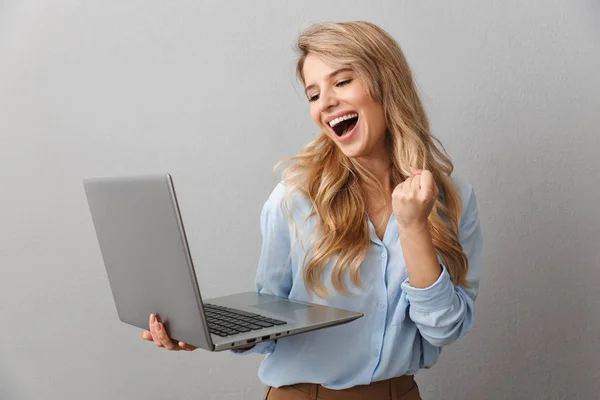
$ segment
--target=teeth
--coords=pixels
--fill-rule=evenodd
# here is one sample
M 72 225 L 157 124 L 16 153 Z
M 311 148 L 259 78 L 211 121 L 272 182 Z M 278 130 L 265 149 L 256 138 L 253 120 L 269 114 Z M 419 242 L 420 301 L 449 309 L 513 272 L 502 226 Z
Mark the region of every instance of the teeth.
M 330 127 L 334 127 L 341 122 L 351 118 L 359 117 L 357 113 L 351 113 L 335 119 L 329 122 Z

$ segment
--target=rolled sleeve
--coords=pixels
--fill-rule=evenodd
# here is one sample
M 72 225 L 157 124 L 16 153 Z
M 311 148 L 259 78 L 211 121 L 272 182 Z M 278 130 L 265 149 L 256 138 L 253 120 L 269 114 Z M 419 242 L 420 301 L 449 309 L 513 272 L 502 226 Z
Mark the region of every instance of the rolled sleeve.
M 452 306 L 455 297 L 454 286 L 451 281 L 446 267 L 442 265 L 442 272 L 435 283 L 427 288 L 415 288 L 411 286 L 408 277 L 402 284 L 402 289 L 406 294 L 412 308 L 427 313 L 437 311 Z

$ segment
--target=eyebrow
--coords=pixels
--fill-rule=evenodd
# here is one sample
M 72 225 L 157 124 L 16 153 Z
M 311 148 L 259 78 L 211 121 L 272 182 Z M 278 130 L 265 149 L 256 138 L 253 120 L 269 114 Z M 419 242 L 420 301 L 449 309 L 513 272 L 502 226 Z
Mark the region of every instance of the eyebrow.
M 333 72 L 328 75 L 328 79 L 330 79 L 339 74 L 345 72 L 354 71 L 350 68 L 341 68 L 343 69 L 339 69 Z M 313 83 L 305 88 L 305 94 L 307 94 L 307 92 L 315 86 Z

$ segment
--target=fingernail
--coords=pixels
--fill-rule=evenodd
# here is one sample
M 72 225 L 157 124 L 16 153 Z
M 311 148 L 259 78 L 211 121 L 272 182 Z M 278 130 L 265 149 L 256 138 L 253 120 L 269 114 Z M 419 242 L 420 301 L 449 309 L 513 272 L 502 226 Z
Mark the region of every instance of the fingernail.
M 154 314 L 151 314 L 150 317 L 150 322 L 153 323 L 156 321 Z

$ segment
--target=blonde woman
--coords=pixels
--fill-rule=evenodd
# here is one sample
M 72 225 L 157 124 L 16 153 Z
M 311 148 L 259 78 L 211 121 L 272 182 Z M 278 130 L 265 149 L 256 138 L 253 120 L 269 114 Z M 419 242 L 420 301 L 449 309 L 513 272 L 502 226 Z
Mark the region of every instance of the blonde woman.
M 365 316 L 349 324 L 262 343 L 239 353 L 267 354 L 259 369 L 259 377 L 266 386 L 266 400 L 323 399 L 421 399 L 413 376 L 418 370 L 434 366 L 443 347 L 463 337 L 473 327 L 474 307 L 480 280 L 482 240 L 474 188 L 452 175 L 453 165 L 437 139 L 432 134 L 409 67 L 397 42 L 380 27 L 366 22 L 313 24 L 299 36 L 297 74 L 304 86 L 311 116 L 321 132 L 284 170 L 282 180 L 265 203 L 260 217 L 263 242 L 256 280 L 258 292 L 362 312 Z M 166 348 L 192 347 L 168 340 L 158 321 L 142 337 L 167 344 Z

